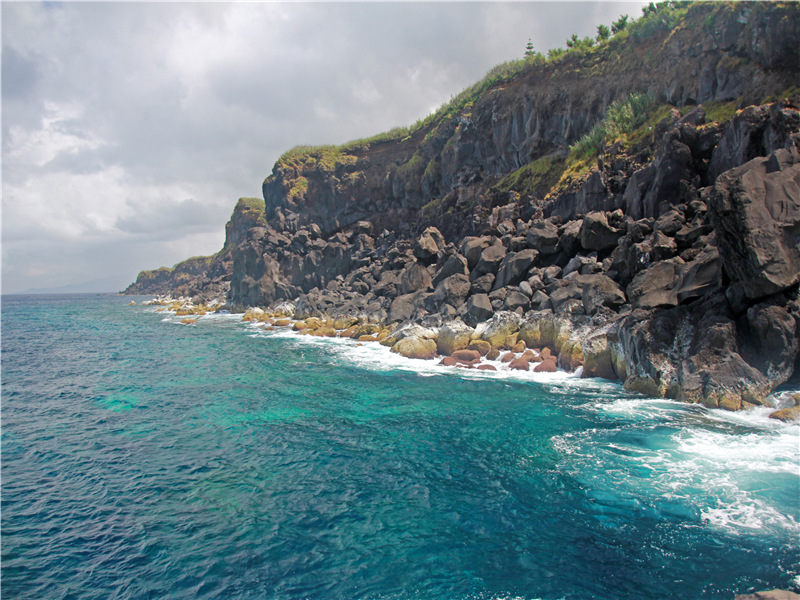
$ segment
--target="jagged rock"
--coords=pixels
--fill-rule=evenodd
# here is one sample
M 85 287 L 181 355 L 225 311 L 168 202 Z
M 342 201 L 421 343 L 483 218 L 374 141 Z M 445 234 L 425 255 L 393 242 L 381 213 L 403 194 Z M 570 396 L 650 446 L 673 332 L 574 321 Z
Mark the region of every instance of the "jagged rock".
M 492 317 L 494 310 L 487 294 L 475 294 L 470 296 L 460 313 L 465 323 L 473 327 L 482 322 Z
M 771 106 L 750 106 L 737 113 L 725 127 L 713 153 L 709 167 L 709 176 L 713 181 L 726 171 L 738 167 L 755 158 L 768 154 L 785 146 L 790 136 L 800 130 L 800 114 L 797 110 L 776 104 Z
M 626 376 L 625 388 L 651 395 L 675 398 L 686 402 L 701 403 L 709 407 L 735 410 L 762 403 L 772 387 L 764 375 L 745 361 L 740 354 L 735 324 L 724 300 L 719 297 L 712 297 L 693 307 L 680 307 L 651 314 L 643 311 L 635 311 L 621 322 L 618 332 Z
M 792 375 L 800 347 L 800 334 L 796 320 L 777 298 L 748 308 L 746 315 L 747 327 L 746 333 L 741 336 L 746 344 L 741 353 L 750 364 L 754 365 L 771 380 L 775 386 L 780 385 Z
M 413 248 L 414 254 L 420 261 L 427 263 L 433 262 L 436 258 L 438 253 L 445 245 L 445 241 L 440 231 L 435 227 L 428 227 L 417 239 Z
M 467 276 L 463 274 L 455 274 L 444 279 L 437 285 L 429 299 L 432 302 L 438 307 L 447 304 L 455 308 L 459 308 L 465 301 L 470 291 L 470 282 Z
M 400 322 L 410 320 L 419 312 L 417 307 L 421 299 L 419 293 L 410 293 L 398 296 L 392 301 L 389 312 L 389 320 L 393 322 Z
M 399 341 L 406 338 L 419 338 L 433 340 L 435 341 L 437 337 L 437 332 L 431 328 L 427 328 L 415 323 L 407 323 L 400 326 L 385 337 L 380 343 L 385 346 L 392 347 Z M 360 332 L 369 334 L 378 329 L 378 325 L 373 325 L 366 329 L 361 327 Z
M 470 294 L 475 294 L 480 293 L 487 294 L 492 291 L 494 282 L 496 278 L 494 274 L 488 273 L 476 278 L 472 281 L 470 289 Z
M 521 251 L 508 253 L 502 261 L 499 267 L 494 284 L 493 289 L 497 289 L 520 282 L 536 259 L 538 255 L 537 250 L 527 249 Z
M 526 236 L 526 241 L 529 247 L 534 250 L 543 255 L 550 255 L 556 253 L 558 250 L 559 234 L 558 229 L 551 221 L 540 221 L 535 223 L 529 229 Z
M 481 254 L 479 260 L 471 272 L 471 277 L 476 278 L 483 274 L 488 273 L 496 274 L 499 267 L 506 255 L 506 250 L 504 246 L 500 244 L 494 244 L 484 249 Z
M 673 209 L 666 212 L 657 219 L 654 224 L 654 231 L 661 232 L 665 235 L 673 238 L 677 232 L 684 226 L 685 220 L 683 214 L 678 211 Z
M 468 262 L 466 258 L 459 254 L 451 254 L 442 265 L 436 273 L 431 284 L 435 287 L 443 280 L 450 276 L 458 274 L 469 275 Z
M 661 231 L 655 231 L 648 240 L 650 248 L 649 251 L 649 262 L 653 263 L 669 259 L 673 257 L 677 254 L 677 248 L 676 239 L 671 238 Z
M 474 333 L 474 337 L 489 342 L 493 347 L 498 348 L 502 347 L 510 336 L 518 331 L 521 323 L 521 318 L 518 314 L 508 311 L 501 311 L 494 314 L 491 319 L 477 325 Z
M 682 302 L 719 290 L 721 286 L 721 264 L 718 252 L 713 248 L 699 254 L 696 260 L 686 263 L 677 258 L 656 263 L 648 269 L 639 272 L 627 288 L 627 294 L 635 308 L 651 308 L 676 306 Z
M 382 273 L 379 282 L 371 289 L 376 296 L 384 296 L 393 297 L 397 295 L 401 280 L 402 272 L 398 270 L 387 270 Z
M 784 291 L 800 281 L 800 153 L 796 150 L 780 149 L 766 158 L 757 158 L 720 176 L 710 196 L 709 210 L 726 272 L 734 283 L 740 283 L 748 299 L 755 300 Z
M 626 296 L 615 282 L 607 276 L 600 274 L 589 275 L 581 276 L 579 280 L 582 287 L 581 297 L 586 314 L 591 315 L 596 313 L 604 307 L 607 307 L 615 310 L 626 303 Z
M 503 309 L 509 311 L 515 311 L 520 308 L 524 311 L 527 311 L 530 307 L 530 299 L 525 295 L 520 292 L 512 290 L 506 297 L 503 302 Z
M 466 349 L 469 345 L 474 330 L 459 319 L 443 324 L 439 331 L 437 343 L 437 350 L 440 355 L 452 355 L 456 351 Z
M 552 303 L 549 297 L 545 291 L 541 290 L 537 290 L 531 297 L 530 301 L 531 307 L 535 310 L 539 310 L 552 309 L 553 307 Z
M 477 237 L 467 236 L 462 242 L 460 248 L 460 253 L 468 260 L 468 269 L 470 270 L 474 269 L 479 260 L 484 249 L 493 244 L 494 238 L 489 236 Z
M 581 227 L 580 236 L 581 245 L 587 250 L 591 250 L 602 251 L 610 249 L 616 246 L 619 239 L 622 235 L 621 231 L 609 225 L 606 214 L 602 212 L 593 212 L 584 216 L 583 222 Z
M 582 302 L 582 287 L 573 281 L 567 280 L 560 280 L 547 287 L 548 295 L 554 311 L 558 312 L 562 305 L 571 300 L 577 300 Z
M 427 269 L 419 263 L 414 262 L 403 271 L 400 277 L 399 284 L 397 288 L 399 294 L 403 295 L 415 292 L 428 290 L 432 284 L 430 275 Z
M 616 342 L 615 323 L 592 332 L 583 342 L 582 348 L 584 360 L 582 378 L 596 377 L 614 380 L 620 377 L 615 368 L 615 360 L 614 343 Z
M 582 225 L 582 220 L 574 220 L 569 222 L 560 229 L 560 234 L 557 248 L 564 256 L 572 256 L 578 252 L 580 248 L 580 233 Z

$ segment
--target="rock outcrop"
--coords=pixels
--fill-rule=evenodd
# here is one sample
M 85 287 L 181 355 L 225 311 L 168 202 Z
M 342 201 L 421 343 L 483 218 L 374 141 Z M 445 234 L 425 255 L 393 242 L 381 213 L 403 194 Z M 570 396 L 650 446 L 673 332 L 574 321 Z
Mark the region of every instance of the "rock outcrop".
M 800 320 L 800 95 L 793 86 L 800 80 L 800 9 L 787 3 L 691 5 L 674 29 L 614 39 L 595 53 L 568 53 L 557 62 L 534 61 L 518 76 L 484 90 L 403 137 L 287 152 L 263 184 L 264 200 L 240 200 L 227 227 L 225 248 L 217 256 L 142 275 L 127 292 L 176 292 L 179 274 L 196 269 L 192 285 L 203 294 L 227 292 L 227 301 L 235 310 L 293 300 L 295 319 L 329 319 L 328 333 L 380 341 L 409 358 L 445 357 L 452 366 L 488 368 L 468 352 L 493 359 L 508 351 L 509 363 L 522 370 L 583 369 L 583 376 L 620 379 L 628 389 L 733 410 L 763 403 L 771 390 L 798 374 Z M 599 122 L 614 100 L 646 91 L 652 101 L 638 130 L 598 147 L 599 157 L 576 158 L 572 144 Z M 756 34 L 770 36 L 771 44 L 757 43 Z

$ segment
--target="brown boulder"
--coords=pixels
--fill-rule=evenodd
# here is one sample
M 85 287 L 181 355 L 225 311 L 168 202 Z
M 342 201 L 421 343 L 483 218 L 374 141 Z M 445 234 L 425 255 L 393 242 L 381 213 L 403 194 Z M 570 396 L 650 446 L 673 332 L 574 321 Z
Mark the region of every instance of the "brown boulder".
M 451 357 L 456 360 L 470 362 L 481 359 L 481 355 L 478 351 L 474 350 L 464 349 L 460 349 L 462 350 L 457 350 L 452 353 Z
M 490 343 L 483 340 L 472 340 L 467 347 L 468 349 L 477 351 L 481 356 L 486 356 L 490 351 L 492 347 Z
M 551 357 L 543 360 L 542 362 L 534 367 L 534 372 L 557 372 L 557 366 L 554 358 Z
M 524 358 L 521 357 L 511 360 L 508 365 L 510 369 L 528 371 L 529 369 L 529 361 Z

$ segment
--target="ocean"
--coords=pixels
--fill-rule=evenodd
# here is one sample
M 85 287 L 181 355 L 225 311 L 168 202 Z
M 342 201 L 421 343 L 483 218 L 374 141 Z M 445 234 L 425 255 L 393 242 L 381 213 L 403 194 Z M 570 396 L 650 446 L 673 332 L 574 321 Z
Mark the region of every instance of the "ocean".
M 150 306 L 128 306 L 129 296 L 3 296 L 2 309 L 2 598 L 7 599 L 346 599 L 449 600 L 733 598 L 735 593 L 800 586 L 800 426 L 768 419 L 769 409 L 732 413 L 627 393 L 618 383 L 556 374 L 474 372 L 398 357 L 379 345 L 262 331 L 233 315 L 206 316 L 190 327 Z

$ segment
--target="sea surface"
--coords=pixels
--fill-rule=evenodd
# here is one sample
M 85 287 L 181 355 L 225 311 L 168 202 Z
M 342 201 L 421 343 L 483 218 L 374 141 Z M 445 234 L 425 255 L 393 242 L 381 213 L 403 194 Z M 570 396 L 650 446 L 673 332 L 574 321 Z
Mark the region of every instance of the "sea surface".
M 768 410 L 729 413 L 626 393 L 619 384 L 563 374 L 479 373 L 396 357 L 378 345 L 264 332 L 232 315 L 204 317 L 189 327 L 149 306 L 128 306 L 129 297 L 75 295 L 71 296 L 5 296 L 2 301 L 2 598 L 6 599 L 356 599 L 439 600 L 733 598 L 734 593 L 800 586 L 800 427 L 767 419 Z

